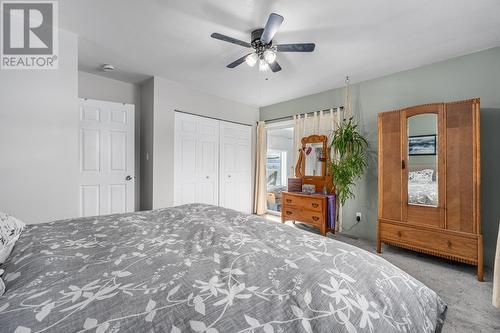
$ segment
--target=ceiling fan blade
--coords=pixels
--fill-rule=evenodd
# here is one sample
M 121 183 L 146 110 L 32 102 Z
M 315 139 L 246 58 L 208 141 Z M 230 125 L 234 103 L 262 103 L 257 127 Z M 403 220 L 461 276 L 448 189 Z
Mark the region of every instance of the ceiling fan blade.
M 272 62 L 274 63 L 269 64 L 270 69 L 275 73 L 281 71 L 282 68 L 281 67 L 277 62 L 277 61 Z
M 277 45 L 277 51 L 280 52 L 313 52 L 315 48 L 315 44 L 313 43 L 296 43 L 294 44 L 285 44 Z
M 226 66 L 228 68 L 234 68 L 239 65 L 243 63 L 250 54 L 253 54 L 251 53 L 248 54 L 238 59 L 231 63 Z
M 263 32 L 260 39 L 263 44 L 267 44 L 271 42 L 282 23 L 284 19 L 282 16 L 274 13 L 272 13 L 269 17 Z
M 212 33 L 211 36 L 212 38 L 235 44 L 245 47 L 250 48 L 251 46 L 251 44 L 234 38 L 224 35 L 217 33 Z

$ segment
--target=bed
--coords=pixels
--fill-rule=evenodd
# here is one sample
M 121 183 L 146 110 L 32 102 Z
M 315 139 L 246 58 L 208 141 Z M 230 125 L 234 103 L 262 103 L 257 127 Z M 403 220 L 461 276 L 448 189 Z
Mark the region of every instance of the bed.
M 408 199 L 410 204 L 426 205 L 431 206 L 438 206 L 438 184 L 436 181 L 422 182 L 416 182 L 408 181 Z
M 173 332 L 393 332 L 440 332 L 445 317 L 446 305 L 436 293 L 412 277 L 376 255 L 346 244 L 254 216 L 210 205 L 192 204 L 177 207 L 128 214 L 74 219 L 29 226 L 20 237 L 11 255 L 3 266 L 7 292 L 0 298 L 0 326 L 2 332 Z

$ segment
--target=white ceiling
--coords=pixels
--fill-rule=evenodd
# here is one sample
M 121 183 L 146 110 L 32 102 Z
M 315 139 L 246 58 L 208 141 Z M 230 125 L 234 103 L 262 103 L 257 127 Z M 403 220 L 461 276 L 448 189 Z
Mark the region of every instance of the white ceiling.
M 195 89 L 255 106 L 263 106 L 342 86 L 346 75 L 350 75 L 353 83 L 500 45 L 500 0 L 494 0 L 312 0 L 155 0 L 148 1 L 126 0 L 60 0 L 60 23 L 62 27 L 79 35 L 79 64 L 81 70 L 99 73 L 97 69 L 102 63 L 112 63 L 118 68 L 118 72 L 103 75 L 130 82 L 136 83 L 154 75 L 163 77 L 186 84 Z M 285 16 L 284 23 L 275 37 L 275 42 L 315 42 L 317 47 L 314 53 L 278 54 L 278 60 L 284 70 L 278 73 L 259 73 L 258 69 L 243 64 L 235 69 L 226 69 L 226 65 L 247 53 L 246 48 L 209 38 L 214 31 L 247 41 L 251 30 L 263 26 L 272 11 Z

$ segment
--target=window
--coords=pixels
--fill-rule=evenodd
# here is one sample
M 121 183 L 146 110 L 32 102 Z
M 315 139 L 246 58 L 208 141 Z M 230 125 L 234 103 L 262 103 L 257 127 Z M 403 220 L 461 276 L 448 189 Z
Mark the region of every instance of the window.
M 267 179 L 267 185 L 268 189 L 286 187 L 287 179 L 287 151 L 280 151 L 268 150 L 267 157 L 266 175 Z

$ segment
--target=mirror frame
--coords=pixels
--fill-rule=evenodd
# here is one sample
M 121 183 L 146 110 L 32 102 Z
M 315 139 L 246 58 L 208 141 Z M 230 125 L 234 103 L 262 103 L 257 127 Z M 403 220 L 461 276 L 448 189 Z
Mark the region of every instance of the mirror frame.
M 403 111 L 401 115 L 401 134 L 402 172 L 401 177 L 402 185 L 402 201 L 403 203 L 401 213 L 402 220 L 410 223 L 421 224 L 424 219 L 424 224 L 444 228 L 446 223 L 445 218 L 446 186 L 445 188 L 446 176 L 445 156 L 446 152 L 446 132 L 444 127 L 445 121 L 445 108 L 444 103 L 432 103 L 410 108 Z M 409 170 L 408 151 L 408 118 L 413 116 L 432 113 L 437 115 L 437 151 L 438 189 L 438 206 L 430 206 L 409 204 L 408 199 L 408 174 Z
M 326 162 L 329 161 L 329 150 L 327 146 L 328 137 L 324 135 L 310 135 L 301 139 L 302 147 L 299 151 L 299 155 L 295 169 L 295 176 L 303 178 L 306 177 L 325 177 L 327 174 L 327 166 Z M 305 153 L 304 153 L 307 144 L 311 144 L 314 143 L 323 143 L 323 154 L 325 157 L 325 161 L 321 162 L 322 164 L 322 168 L 321 175 L 317 176 L 305 175 Z

